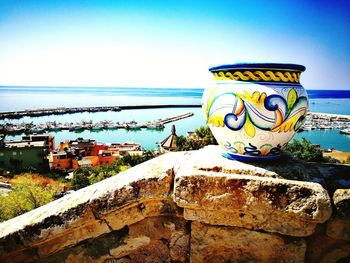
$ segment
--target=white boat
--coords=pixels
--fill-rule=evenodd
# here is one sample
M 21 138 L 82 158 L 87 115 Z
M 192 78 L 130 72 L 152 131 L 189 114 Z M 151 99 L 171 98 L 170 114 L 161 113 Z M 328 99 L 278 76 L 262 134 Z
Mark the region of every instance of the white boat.
M 93 125 L 91 129 L 92 130 L 102 130 L 104 128 L 103 124 L 98 123 L 98 124 Z
M 30 130 L 31 133 L 35 133 L 39 134 L 40 133 L 44 133 L 45 131 L 45 130 L 39 127 L 35 127 Z
M 312 130 L 312 126 L 310 125 L 306 125 L 308 126 L 303 126 L 301 129 L 305 131 L 311 131 Z
M 349 127 L 347 128 L 346 128 L 340 131 L 340 134 L 343 134 L 350 135 L 350 127 Z
M 153 123 L 145 125 L 147 126 L 147 129 L 163 129 L 165 126 L 161 123 Z
M 126 127 L 126 129 L 131 129 L 136 130 L 137 129 L 141 129 L 141 125 L 133 124 L 128 124 Z

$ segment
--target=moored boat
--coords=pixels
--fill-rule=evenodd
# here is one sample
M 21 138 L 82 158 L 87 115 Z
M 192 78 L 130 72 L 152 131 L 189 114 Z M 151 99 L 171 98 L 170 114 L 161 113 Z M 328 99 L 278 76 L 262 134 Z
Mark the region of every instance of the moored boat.
M 346 128 L 340 131 L 340 134 L 343 134 L 350 135 L 350 127 L 349 127 L 347 128 Z

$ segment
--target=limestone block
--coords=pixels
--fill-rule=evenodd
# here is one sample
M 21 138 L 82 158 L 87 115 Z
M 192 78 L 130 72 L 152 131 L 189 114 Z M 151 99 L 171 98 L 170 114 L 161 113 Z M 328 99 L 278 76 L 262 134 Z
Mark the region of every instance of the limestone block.
M 336 218 L 333 218 L 327 222 L 327 235 L 335 239 L 350 240 L 350 218 L 347 220 L 340 219 Z
M 344 262 L 345 263 L 350 261 L 350 244 L 346 244 L 346 245 L 334 248 L 334 249 L 323 257 L 321 261 L 318 262 L 322 263 L 340 263 Z
M 149 217 L 128 227 L 129 231 L 127 237 L 119 246 L 110 249 L 110 254 L 115 258 L 119 259 L 127 256 L 133 262 L 188 262 L 189 256 L 189 243 L 190 235 L 186 227 L 186 221 L 180 218 L 169 216 L 162 216 L 158 217 Z
M 152 241 L 160 241 L 167 246 L 168 255 L 167 258 L 173 262 L 188 262 L 189 256 L 189 245 L 190 235 L 189 230 L 187 227 L 187 222 L 181 218 L 177 217 L 169 216 L 163 216 L 159 217 L 151 217 L 144 220 L 133 225 L 129 226 L 129 238 L 147 237 Z M 129 256 L 136 253 L 140 253 L 139 251 L 133 252 L 130 249 Z M 148 250 L 153 246 L 150 244 L 147 249 Z M 139 248 L 140 252 L 145 250 L 143 248 Z M 159 262 L 167 262 L 166 260 Z M 135 262 L 141 262 L 140 260 Z
M 74 209 L 72 209 L 67 213 L 58 214 L 57 216 L 50 216 L 44 219 L 44 220 L 33 225 L 29 225 L 21 231 L 16 232 L 12 235 L 20 237 L 23 246 L 36 249 L 36 253 L 41 257 L 43 257 L 60 250 L 68 246 L 71 246 L 81 241 L 89 238 L 93 238 L 102 234 L 110 231 L 108 225 L 103 221 L 96 219 L 90 209 L 85 206 L 79 206 Z M 22 253 L 18 251 L 14 253 L 18 255 Z M 14 229 L 17 226 L 13 226 Z M 2 257 L 0 254 L 0 260 Z
M 346 219 L 350 220 L 350 189 L 337 189 L 334 193 L 333 197 L 333 201 L 337 218 Z
M 335 210 L 331 220 L 327 221 L 327 228 L 326 232 L 328 236 L 335 239 L 350 240 L 350 189 L 337 189 L 334 193 L 333 197 L 333 201 Z
M 120 209 L 104 215 L 103 219 L 107 221 L 109 226 L 114 230 L 122 229 L 124 226 L 133 224 L 146 218 L 147 217 L 151 217 L 163 215 L 180 215 L 176 206 L 172 199 L 162 199 L 146 199 L 142 202 L 136 202 L 129 205 Z
M 349 262 L 350 254 L 350 242 L 346 240 L 336 239 L 332 238 L 325 234 L 325 225 L 319 228 L 317 232 L 313 235 L 307 238 L 306 262 L 314 263 L 318 263 L 322 262 L 324 263 Z
M 195 263 L 200 262 L 211 262 L 209 263 L 221 262 L 304 262 L 306 247 L 306 241 L 302 238 L 285 237 L 277 234 L 264 233 L 236 227 L 213 226 L 193 221 L 191 227 L 191 262 Z
M 76 227 L 68 228 L 64 231 L 63 231 L 58 235 L 56 235 L 40 243 L 35 244 L 38 250 L 38 254 L 40 257 L 44 257 L 48 255 L 61 250 L 66 247 L 74 245 L 80 242 L 80 241 L 99 236 L 110 231 L 110 230 L 105 222 L 98 221 L 94 220 L 95 221 L 89 222 L 80 221 L 81 224 L 80 227 Z
M 170 257 L 169 248 L 163 242 L 159 240 L 154 240 L 156 241 L 151 241 L 149 245 L 141 247 L 134 252 L 135 253 L 129 254 L 131 261 L 131 262 L 140 263 L 144 263 L 165 262 L 170 262 Z
M 128 237 L 128 227 L 120 230 L 107 233 L 92 239 L 85 240 L 76 245 L 72 247 L 66 248 L 56 253 L 50 255 L 46 257 L 42 258 L 42 262 L 53 263 L 60 262 L 64 263 L 68 263 L 87 262 L 102 263 L 109 260 L 115 260 L 110 254 L 110 249 L 124 244 L 124 240 Z
M 190 249 L 190 235 L 184 231 L 180 230 L 181 231 L 173 232 L 171 236 L 169 241 L 170 257 L 173 262 L 188 262 Z
M 160 198 L 167 198 L 171 196 L 173 180 L 173 167 L 178 157 L 183 155 L 183 153 L 168 153 L 156 158 L 131 168 L 117 175 L 102 181 L 98 183 L 99 185 L 90 197 L 90 206 L 94 212 L 94 214 L 101 217 L 105 214 L 111 213 L 115 210 L 120 209 L 132 203 L 138 202 L 145 199 Z
M 129 255 L 129 254 L 134 252 L 140 248 L 146 246 L 150 244 L 151 240 L 149 237 L 145 236 L 139 236 L 141 237 L 130 238 L 130 237 L 124 240 L 123 244 L 115 248 L 110 249 L 110 255 L 114 257 L 115 258 L 121 258 Z
M 44 262 L 63 262 L 67 263 L 86 262 L 167 262 L 189 262 L 189 231 L 185 219 L 172 216 L 160 216 L 158 217 L 149 217 L 132 225 L 126 226 L 122 229 L 104 234 L 92 239 L 85 240 L 72 247 L 66 248 L 58 252 L 42 258 Z
M 23 249 L 19 251 L 15 251 L 8 253 L 4 254 L 0 254 L 0 262 L 3 263 L 23 262 L 30 263 L 34 263 L 39 262 L 39 258 L 37 254 L 37 250 L 34 248 L 30 248 L 28 249 Z
M 260 168 L 227 159 L 218 155 L 211 154 L 205 150 L 188 153 L 182 158 L 181 164 L 175 167 L 174 199 L 179 207 L 184 207 L 184 219 L 193 220 L 216 225 L 236 226 L 273 232 L 294 236 L 307 236 L 313 233 L 317 224 L 322 223 L 329 219 L 332 211 L 330 199 L 327 192 L 320 184 L 300 181 L 271 178 L 273 173 Z M 255 171 L 258 176 L 254 176 Z
M 54 260 L 52 259 L 48 261 L 45 260 L 44 262 L 51 263 L 63 262 L 66 263 L 81 263 L 79 262 L 88 263 L 102 263 L 107 262 L 111 259 L 110 256 L 103 256 L 97 259 L 93 258 L 82 251 L 80 253 L 74 254 L 68 254 L 66 259 L 65 260 L 65 261 L 58 260 Z M 110 262 L 112 263 L 114 261 Z

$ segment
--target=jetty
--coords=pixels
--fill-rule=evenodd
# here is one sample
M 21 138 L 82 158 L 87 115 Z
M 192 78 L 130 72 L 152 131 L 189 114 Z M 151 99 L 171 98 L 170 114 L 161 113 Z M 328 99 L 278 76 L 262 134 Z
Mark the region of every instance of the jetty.
M 168 118 L 160 119 L 157 121 L 163 124 L 165 124 L 176 121 L 186 118 L 190 117 L 194 115 L 192 112 L 188 112 L 190 113 L 187 113 L 173 117 Z
M 104 106 L 82 107 L 62 107 L 56 108 L 36 109 L 28 110 L 12 111 L 8 111 L 0 112 L 0 119 L 19 119 L 25 117 L 38 117 L 42 116 L 55 115 L 72 114 L 84 112 L 89 112 L 93 113 L 96 112 L 119 111 L 123 110 L 144 109 L 171 108 L 193 108 L 200 107 L 202 106 L 199 104 L 158 104 L 156 105 L 136 105 L 114 106 Z
M 24 133 L 29 134 L 37 133 L 37 134 L 64 130 L 68 130 L 72 132 L 81 132 L 85 130 L 97 131 L 101 130 L 118 129 L 136 130 L 143 129 L 164 129 L 164 125 L 168 123 L 173 122 L 190 117 L 195 114 L 191 112 L 187 112 L 176 116 L 160 119 L 153 121 L 149 121 L 143 124 L 139 124 L 138 122 L 133 120 L 126 122 L 116 122 L 109 120 L 105 120 L 97 122 L 89 121 L 82 121 L 74 123 L 72 122 L 67 122 L 63 123 L 54 121 L 37 124 L 29 123 L 24 122 L 15 124 L 11 123 L 0 124 L 0 134 L 20 134 Z

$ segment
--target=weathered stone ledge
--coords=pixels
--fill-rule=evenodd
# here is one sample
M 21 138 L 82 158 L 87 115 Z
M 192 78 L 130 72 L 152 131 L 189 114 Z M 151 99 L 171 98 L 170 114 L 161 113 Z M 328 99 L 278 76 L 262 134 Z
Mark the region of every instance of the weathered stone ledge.
M 339 189 L 344 181 L 350 180 L 350 166 L 317 165 L 285 158 L 277 163 L 260 163 L 248 164 L 223 158 L 219 153 L 217 147 L 211 146 L 202 150 L 190 152 L 168 153 L 91 186 L 87 187 L 25 214 L 0 224 L 0 262 L 185 262 L 224 262 L 228 260 L 251 262 L 333 262 L 350 256 L 350 189 Z M 342 179 L 338 182 L 329 178 Z
M 278 179 L 278 174 L 259 168 L 255 168 L 250 165 L 243 165 L 239 162 L 229 161 L 219 155 L 215 157 L 208 155 L 203 155 L 200 151 L 187 153 L 187 157 L 176 170 L 174 194 L 177 205 L 184 208 L 184 217 L 188 220 L 193 220 L 215 225 L 237 226 L 252 229 L 257 229 L 294 236 L 307 236 L 313 233 L 317 224 L 326 222 L 331 216 L 332 211 L 330 198 L 326 190 L 319 183 L 303 182 L 294 180 Z M 253 176 L 254 171 L 260 176 Z

